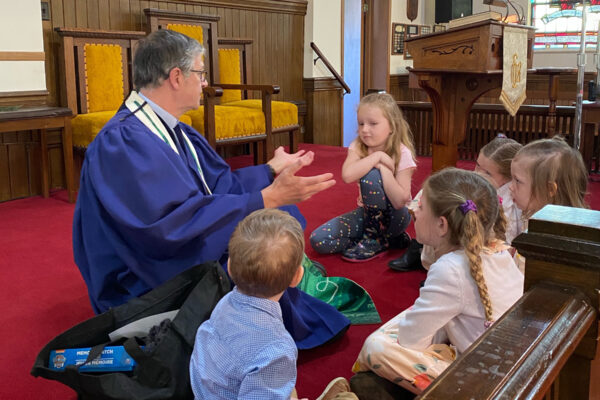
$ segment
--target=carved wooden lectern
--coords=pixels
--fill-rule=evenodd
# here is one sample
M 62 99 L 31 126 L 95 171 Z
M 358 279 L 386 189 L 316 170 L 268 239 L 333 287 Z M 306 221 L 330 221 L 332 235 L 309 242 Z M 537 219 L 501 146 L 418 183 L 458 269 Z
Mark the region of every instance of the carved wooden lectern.
M 508 24 L 493 20 L 487 20 L 405 40 L 407 49 L 413 58 L 413 68 L 409 68 L 409 87 L 424 89 L 430 97 L 433 111 L 433 172 L 448 166 L 455 166 L 458 158 L 458 146 L 465 138 L 466 123 L 470 110 L 476 99 L 488 91 L 502 86 L 503 50 L 503 30 L 505 26 L 518 27 L 528 31 L 527 70 L 532 67 L 534 27 Z

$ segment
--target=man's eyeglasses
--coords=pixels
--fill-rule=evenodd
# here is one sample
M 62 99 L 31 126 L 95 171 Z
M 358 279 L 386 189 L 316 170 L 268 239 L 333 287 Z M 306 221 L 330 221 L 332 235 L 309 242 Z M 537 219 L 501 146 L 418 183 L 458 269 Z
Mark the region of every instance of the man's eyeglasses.
M 204 70 L 200 70 L 190 69 L 190 71 L 195 73 L 199 74 L 200 77 L 202 82 L 208 81 L 207 80 L 207 74 L 208 72 Z

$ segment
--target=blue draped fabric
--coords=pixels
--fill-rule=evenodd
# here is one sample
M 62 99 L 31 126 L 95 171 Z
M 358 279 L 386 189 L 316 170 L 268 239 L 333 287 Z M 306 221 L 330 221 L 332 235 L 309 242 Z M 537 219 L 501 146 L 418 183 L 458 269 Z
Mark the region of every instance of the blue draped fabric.
M 186 269 L 209 260 L 218 260 L 225 267 L 229 239 L 237 223 L 251 212 L 264 207 L 260 190 L 271 183 L 272 179 L 268 166 L 263 165 L 247 167 L 232 172 L 226 162 L 212 149 L 204 138 L 189 126 L 180 124 L 196 150 L 206 182 L 213 195 L 206 194 L 195 163 L 187 153 L 179 155 L 123 106 L 101 131 L 87 149 L 81 172 L 80 188 L 74 216 L 73 241 L 75 260 L 87 285 L 90 299 L 95 312 L 99 313 L 143 294 Z M 287 290 L 281 300 L 284 322 L 300 349 L 312 348 L 325 342 L 349 326 L 349 320 L 331 306 L 294 288 Z M 299 220 L 304 228 L 305 220 L 295 205 L 283 208 Z

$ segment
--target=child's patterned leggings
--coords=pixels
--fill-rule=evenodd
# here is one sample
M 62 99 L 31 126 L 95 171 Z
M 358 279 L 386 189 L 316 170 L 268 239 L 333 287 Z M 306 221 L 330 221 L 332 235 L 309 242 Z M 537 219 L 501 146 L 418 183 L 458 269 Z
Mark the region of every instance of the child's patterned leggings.
M 391 205 L 384 192 L 380 171 L 374 168 L 360 180 L 361 195 L 364 206 L 332 219 L 319 227 L 311 233 L 310 240 L 312 247 L 318 252 L 324 254 L 331 254 L 341 252 L 355 244 L 366 235 L 374 239 L 382 239 L 386 241 L 403 233 L 410 222 L 410 215 L 406 207 L 397 210 Z
M 398 325 L 405 316 L 406 310 L 386 323 L 367 338 L 353 367 L 353 372 L 372 371 L 378 375 L 399 385 L 402 380 L 406 380 L 422 391 L 449 366 L 456 358 L 456 352 L 454 348 L 445 344 L 438 344 L 441 338 L 446 336 L 445 331 L 441 331 L 433 337 L 433 344 L 422 350 L 416 350 L 401 346 L 398 342 Z

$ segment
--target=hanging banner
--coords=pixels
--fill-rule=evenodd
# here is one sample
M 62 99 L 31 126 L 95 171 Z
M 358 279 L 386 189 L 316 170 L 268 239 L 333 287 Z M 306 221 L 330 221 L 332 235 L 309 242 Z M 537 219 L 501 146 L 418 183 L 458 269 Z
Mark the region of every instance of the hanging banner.
M 502 90 L 500 99 L 507 111 L 514 117 L 520 106 L 526 98 L 527 58 L 527 30 L 522 28 L 504 26 L 503 35 L 503 77 Z

